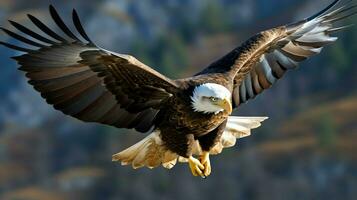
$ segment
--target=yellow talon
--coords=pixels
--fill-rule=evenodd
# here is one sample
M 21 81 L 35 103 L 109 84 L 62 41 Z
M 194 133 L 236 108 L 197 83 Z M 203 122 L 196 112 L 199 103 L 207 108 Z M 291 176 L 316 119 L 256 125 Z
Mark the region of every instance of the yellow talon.
M 203 153 L 200 157 L 200 161 L 203 166 L 204 166 L 204 170 L 203 173 L 205 177 L 209 176 L 211 173 L 211 166 L 209 156 L 209 152 L 203 152 Z
M 204 174 L 202 170 L 204 170 L 204 166 L 200 163 L 200 161 L 195 158 L 191 156 L 188 159 L 189 166 L 194 177 L 195 176 L 202 176 L 200 177 L 205 178 Z

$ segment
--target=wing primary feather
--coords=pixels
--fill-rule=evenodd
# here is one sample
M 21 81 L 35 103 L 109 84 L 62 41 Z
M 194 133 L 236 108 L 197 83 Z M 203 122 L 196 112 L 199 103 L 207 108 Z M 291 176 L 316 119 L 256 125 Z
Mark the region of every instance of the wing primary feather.
M 320 18 L 327 19 L 337 15 L 337 13 L 341 13 L 342 10 L 346 10 L 346 8 L 349 8 L 352 4 L 353 6 L 352 1 L 352 0 L 349 1 L 349 2 L 338 8 L 322 16 L 320 16 Z
M 41 30 L 45 33 L 50 36 L 54 39 L 59 40 L 57 41 L 67 42 L 64 38 L 60 36 L 56 33 L 53 31 L 38 19 L 35 17 L 29 14 L 27 15 L 28 17 L 33 23 L 34 24 Z
M 50 13 L 55 22 L 64 33 L 69 37 L 76 41 L 80 41 L 70 30 L 67 26 L 63 21 L 58 13 L 55 8 L 54 8 L 51 4 L 49 8 L 50 12 Z
M 306 19 L 306 21 L 309 21 L 314 19 L 324 14 L 334 7 L 339 1 L 340 3 L 340 0 L 336 0 L 333 2 L 328 6 L 324 9 L 312 16 Z
M 345 13 L 357 7 L 357 5 L 355 4 L 350 4 L 352 5 L 347 5 L 340 7 L 342 8 L 337 9 L 334 11 L 325 16 L 324 19 L 327 19 L 337 16 L 337 15 Z
M 28 53 L 33 52 L 33 50 L 21 47 L 16 46 L 11 44 L 0 41 L 0 44 L 8 48 L 23 52 L 27 52 Z
M 333 24 L 352 16 L 357 15 L 357 4 L 347 0 L 331 0 L 332 2 L 320 11 L 313 15 L 297 22 L 267 30 L 259 33 L 249 39 L 242 45 L 209 66 L 199 74 L 205 74 L 222 72 L 226 72 L 234 77 L 233 99 L 236 107 L 240 104 L 247 101 L 264 90 L 269 88 L 283 76 L 287 70 L 293 69 L 297 68 L 300 62 L 320 53 L 323 47 L 337 40 L 332 34 L 353 26 L 344 24 L 340 26 Z M 250 61 L 251 57 L 255 60 Z M 251 56 L 253 53 L 255 57 Z
M 330 29 L 327 31 L 325 31 L 329 34 L 332 34 L 338 32 L 349 28 L 355 26 L 355 24 L 352 24 L 348 25 L 336 28 Z
M 18 30 L 38 40 L 48 44 L 59 44 L 42 36 L 36 33 L 22 25 L 16 22 L 9 20 L 10 24 L 16 28 Z
M 74 24 L 76 28 L 82 37 L 88 41 L 89 42 L 93 44 L 93 43 L 90 38 L 89 38 L 82 25 L 79 17 L 76 10 L 74 9 L 73 8 L 73 12 L 72 16 Z
M 355 11 L 347 15 L 335 18 L 325 21 L 323 22 L 326 23 L 334 23 L 342 20 L 357 14 L 357 11 Z
M 331 13 L 326 13 L 329 11 L 334 7 L 338 4 L 337 3 L 341 1 L 342 0 L 336 0 L 333 2 L 328 6 L 324 9 L 312 16 L 298 22 L 293 23 L 286 25 L 287 29 L 287 33 L 289 33 L 289 34 L 296 31 L 296 28 L 299 28 L 301 25 L 305 25 L 311 23 L 309 22 L 314 22 L 314 20 L 318 20 L 322 21 L 327 20 L 325 19 L 329 17 L 336 16 L 335 13 L 343 9 L 346 5 L 339 8 L 330 12 Z M 310 27 L 313 28 L 313 26 Z
M 9 30 L 1 27 L 0 29 L 4 31 L 5 33 L 11 37 L 12 37 L 20 41 L 33 46 L 39 47 L 41 48 L 46 46 L 41 44 L 40 44 L 34 41 L 28 39 Z

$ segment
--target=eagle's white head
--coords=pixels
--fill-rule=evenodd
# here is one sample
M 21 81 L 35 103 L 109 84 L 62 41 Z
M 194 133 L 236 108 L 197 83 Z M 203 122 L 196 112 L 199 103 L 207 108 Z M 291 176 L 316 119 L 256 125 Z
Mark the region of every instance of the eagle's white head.
M 201 85 L 200 85 L 195 88 L 191 97 L 192 103 L 192 108 L 197 112 L 202 112 L 207 114 L 212 113 L 218 114 L 218 113 L 223 111 L 225 110 L 230 114 L 232 111 L 231 96 L 231 92 L 225 87 L 221 85 L 213 83 L 206 83 Z

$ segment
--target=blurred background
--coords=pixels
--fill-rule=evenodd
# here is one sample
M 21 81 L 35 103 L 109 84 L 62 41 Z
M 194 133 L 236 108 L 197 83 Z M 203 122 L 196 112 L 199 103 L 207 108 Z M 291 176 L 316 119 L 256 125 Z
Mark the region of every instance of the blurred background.
M 50 107 L 27 83 L 23 73 L 17 70 L 16 63 L 8 58 L 19 54 L 1 46 L 0 101 L 0 199 L 20 200 L 105 199 L 236 199 L 272 199 L 276 200 L 295 199 L 356 199 L 357 191 L 357 27 L 353 27 L 337 35 L 341 37 L 336 44 L 326 47 L 321 54 L 303 63 L 298 70 L 289 73 L 271 89 L 238 109 L 234 115 L 251 116 L 270 116 L 261 128 L 254 130 L 252 136 L 239 140 L 236 146 L 225 150 L 222 154 L 212 157 L 213 174 L 205 180 L 192 176 L 186 164 L 179 164 L 171 170 L 159 168 L 153 170 L 145 169 L 136 170 L 111 162 L 111 155 L 118 152 L 142 139 L 145 135 L 129 130 L 120 130 L 100 125 L 84 123 L 66 116 Z M 11 19 L 33 28 L 25 14 L 30 13 L 53 25 L 47 10 L 50 3 L 54 4 L 65 20 L 70 23 L 72 8 L 76 8 L 88 33 L 97 44 L 110 50 L 134 55 L 140 60 L 171 78 L 187 77 L 199 71 L 237 46 L 252 35 L 259 31 L 305 18 L 324 8 L 331 0 L 223 0 L 219 1 L 203 0 L 74 0 L 70 1 L 48 0 L 0 0 L 0 25 L 11 29 L 6 20 Z M 2 41 L 17 43 L 1 32 L 0 37 Z M 353 17 L 345 23 L 356 23 L 357 18 Z

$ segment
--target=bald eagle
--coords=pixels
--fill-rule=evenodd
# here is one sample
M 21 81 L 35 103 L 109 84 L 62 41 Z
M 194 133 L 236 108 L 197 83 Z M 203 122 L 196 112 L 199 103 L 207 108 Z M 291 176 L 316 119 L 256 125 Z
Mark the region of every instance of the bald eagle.
M 258 127 L 265 117 L 240 117 L 230 116 L 233 110 L 269 88 L 289 70 L 296 68 L 301 61 L 320 53 L 323 47 L 338 40 L 332 34 L 350 26 L 334 27 L 335 23 L 356 13 L 356 5 L 335 0 L 332 4 L 311 17 L 295 23 L 260 32 L 220 59 L 211 64 L 201 72 L 189 78 L 173 80 L 161 74 L 129 55 L 114 53 L 104 49 L 93 43 L 82 27 L 77 12 L 73 10 L 73 22 L 78 34 L 73 33 L 63 21 L 53 6 L 49 8 L 51 17 L 62 32 L 61 34 L 55 32 L 33 15 L 28 15 L 29 20 L 43 33 L 40 34 L 14 21 L 9 21 L 11 25 L 27 37 L 1 27 L 5 33 L 32 48 L 18 46 L 4 42 L 0 42 L 4 46 L 25 53 L 12 58 L 20 65 L 19 69 L 25 72 L 30 84 L 39 92 L 44 99 L 56 109 L 85 122 L 95 122 L 121 128 L 133 129 L 145 133 L 150 132 L 147 137 L 129 148 L 113 156 L 113 161 L 119 161 L 124 165 L 132 164 L 133 168 L 147 167 L 152 168 L 160 166 L 170 169 L 178 162 L 187 162 L 194 176 L 207 177 L 211 174 L 210 154 L 219 154 L 223 148 L 234 146 L 236 139 L 249 135 L 251 129 Z

